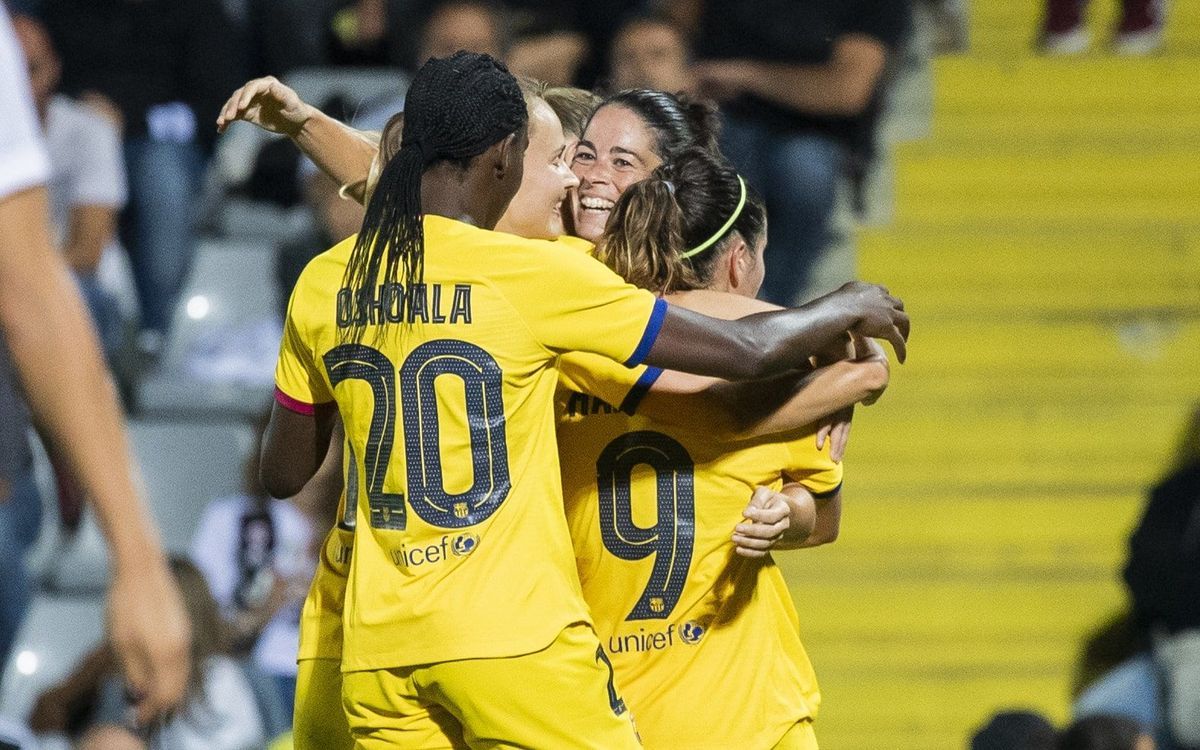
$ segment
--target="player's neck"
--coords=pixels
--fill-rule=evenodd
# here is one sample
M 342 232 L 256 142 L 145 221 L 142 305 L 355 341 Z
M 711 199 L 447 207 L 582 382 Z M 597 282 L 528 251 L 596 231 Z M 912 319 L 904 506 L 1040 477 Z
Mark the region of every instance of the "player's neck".
M 493 230 L 504 210 L 504 206 L 495 206 L 496 200 L 484 189 L 486 185 L 470 166 L 465 170 L 450 164 L 440 163 L 432 166 L 423 174 L 421 182 L 421 202 L 423 213 L 445 217 L 486 229 Z

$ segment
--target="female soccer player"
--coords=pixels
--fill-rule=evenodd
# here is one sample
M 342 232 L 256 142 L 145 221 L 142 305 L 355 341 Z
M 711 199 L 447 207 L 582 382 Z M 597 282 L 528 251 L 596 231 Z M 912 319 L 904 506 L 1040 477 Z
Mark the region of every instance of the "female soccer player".
M 798 635 L 798 619 L 783 577 L 770 558 L 752 559 L 766 545 L 739 526 L 730 545 L 729 529 L 743 514 L 744 498 L 762 486 L 777 491 L 786 480 L 800 483 L 807 491 L 790 498 L 792 526 L 782 535 L 790 546 L 811 546 L 836 537 L 842 468 L 816 447 L 811 431 L 732 443 L 713 433 L 704 408 L 689 407 L 685 418 L 670 424 L 613 410 L 589 408 L 586 395 L 560 394 L 559 440 L 568 518 L 585 599 L 646 747 L 655 750 L 816 748 L 812 725 L 819 700 L 816 679 Z M 722 158 L 695 148 L 664 163 L 653 176 L 628 188 L 616 203 L 610 223 L 626 230 L 604 236 L 596 255 L 635 284 L 664 294 L 670 302 L 733 318 L 771 307 L 752 299 L 764 279 L 765 211 L 759 199 Z M 886 375 L 886 361 L 879 352 L 873 365 Z
M 463 53 L 424 65 L 408 94 L 402 148 L 384 167 L 368 208 L 363 233 L 310 263 L 293 294 L 277 375 L 280 394 L 264 447 L 264 482 L 275 494 L 291 494 L 310 478 L 325 455 L 337 405 L 346 427 L 355 484 L 346 493 L 358 497 L 357 534 L 347 590 L 343 658 L 345 704 L 358 745 L 415 747 L 452 718 L 472 746 L 593 747 L 637 746 L 578 593 L 564 521 L 554 505 L 561 493 L 551 439 L 555 353 L 582 349 L 616 359 L 732 378 L 766 377 L 802 364 L 818 349 L 850 330 L 895 338 L 900 353 L 907 322 L 899 303 L 878 288 L 860 284 L 813 307 L 724 322 L 677 310 L 630 286 L 584 255 L 491 231 L 519 185 L 527 114 L 514 78 L 488 57 Z M 545 717 L 551 702 L 559 712 L 552 722 Z

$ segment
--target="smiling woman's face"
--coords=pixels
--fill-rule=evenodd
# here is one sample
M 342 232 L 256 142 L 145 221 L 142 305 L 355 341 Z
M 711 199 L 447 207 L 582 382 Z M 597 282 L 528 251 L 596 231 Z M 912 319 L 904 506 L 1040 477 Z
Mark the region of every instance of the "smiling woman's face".
M 566 141 L 560 121 L 548 104 L 542 99 L 534 99 L 529 105 L 529 144 L 524 154 L 523 175 L 521 186 L 497 225 L 497 230 L 532 239 L 556 239 L 564 234 L 561 210 L 568 191 L 579 183 L 565 162 Z
M 636 113 L 621 105 L 605 105 L 596 111 L 576 149 L 571 168 L 581 182 L 572 199 L 576 233 L 581 237 L 593 242 L 600 238 L 615 202 L 630 185 L 647 178 L 663 161 L 653 152 L 654 134 Z

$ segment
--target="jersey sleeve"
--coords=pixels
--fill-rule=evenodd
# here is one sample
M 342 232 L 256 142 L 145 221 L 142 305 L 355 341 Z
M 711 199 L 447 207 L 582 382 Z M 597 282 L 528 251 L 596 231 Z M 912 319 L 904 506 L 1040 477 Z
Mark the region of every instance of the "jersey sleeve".
M 303 414 L 313 414 L 315 405 L 332 402 L 333 396 L 319 368 L 314 350 L 304 334 L 298 312 L 303 309 L 302 287 L 298 285 L 289 303 L 275 375 L 275 398 L 279 404 L 293 411 Z
M 628 283 L 597 260 L 572 249 L 550 245 L 553 249 L 542 252 L 537 273 L 526 274 L 521 282 L 524 287 L 514 291 L 521 296 L 525 322 L 541 345 L 556 353 L 580 351 L 602 355 L 630 367 L 640 364 L 653 345 L 667 313 L 667 303 L 651 294 Z M 546 279 L 553 279 L 553 285 L 547 288 Z
M 636 413 L 637 406 L 661 373 L 661 369 L 642 365 L 630 368 L 606 357 L 586 352 L 570 352 L 559 357 L 558 366 L 560 383 L 571 390 L 596 396 L 609 404 L 630 415 Z
M 783 472 L 787 480 L 800 483 L 818 499 L 830 498 L 840 491 L 843 479 L 843 463 L 834 461 L 830 456 L 831 443 L 827 440 L 824 448 L 819 450 L 816 446 L 816 435 L 810 432 L 787 443 L 787 463 Z

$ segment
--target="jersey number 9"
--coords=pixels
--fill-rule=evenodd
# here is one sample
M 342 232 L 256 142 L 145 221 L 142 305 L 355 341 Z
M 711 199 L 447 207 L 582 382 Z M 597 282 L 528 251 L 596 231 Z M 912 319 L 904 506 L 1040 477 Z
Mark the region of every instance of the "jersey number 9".
M 695 525 L 694 490 L 694 464 L 686 449 L 671 437 L 652 431 L 637 431 L 622 435 L 607 445 L 597 460 L 600 525 L 604 545 L 612 554 L 624 560 L 637 561 L 655 554 L 654 564 L 648 583 L 626 620 L 664 619 L 670 616 L 682 593 L 691 562 Z M 649 466 L 655 473 L 656 521 L 651 527 L 641 527 L 633 520 L 632 473 L 640 463 Z

